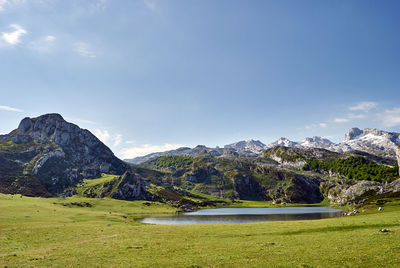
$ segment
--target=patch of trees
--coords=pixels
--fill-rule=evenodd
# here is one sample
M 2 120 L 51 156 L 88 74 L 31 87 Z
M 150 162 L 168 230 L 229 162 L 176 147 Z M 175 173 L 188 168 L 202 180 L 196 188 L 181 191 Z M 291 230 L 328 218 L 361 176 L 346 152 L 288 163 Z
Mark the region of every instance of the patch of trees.
M 321 171 L 331 171 L 346 176 L 348 179 L 378 181 L 381 182 L 389 181 L 398 176 L 399 176 L 397 162 L 394 167 L 384 166 L 386 165 L 380 165 L 372 161 L 362 157 L 353 157 L 353 156 L 345 159 L 321 161 L 314 159 L 307 159 L 306 163 L 303 167 L 304 170 Z
M 162 156 L 152 160 L 152 164 L 157 168 L 168 168 L 183 169 L 189 167 L 194 162 L 194 158 L 193 157 L 185 156 Z

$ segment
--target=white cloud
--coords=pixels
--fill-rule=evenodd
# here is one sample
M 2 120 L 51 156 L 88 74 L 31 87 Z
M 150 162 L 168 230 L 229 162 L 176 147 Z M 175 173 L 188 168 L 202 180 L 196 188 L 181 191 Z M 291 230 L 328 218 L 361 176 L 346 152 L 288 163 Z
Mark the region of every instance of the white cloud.
M 173 150 L 184 146 L 185 145 L 175 144 L 154 145 L 152 145 L 147 144 L 137 147 L 126 148 L 121 151 L 121 154 L 123 159 L 127 159 L 145 155 L 156 152 L 161 152 L 171 150 Z
M 351 106 L 350 105 L 349 110 L 354 111 L 362 111 L 366 112 L 372 109 L 377 107 L 378 103 L 374 102 L 361 102 L 353 106 Z
M 21 41 L 21 37 L 26 34 L 27 34 L 27 31 L 20 26 L 16 24 L 11 24 L 10 27 L 14 29 L 14 31 L 8 32 L 2 32 L 0 37 L 0 41 L 2 41 L 12 46 L 19 44 Z
M 78 118 L 71 118 L 67 117 L 66 120 L 72 122 L 76 123 L 91 124 L 96 124 L 98 123 L 89 120 Z
M 28 1 L 26 0 L 0 0 L 0 12 L 5 10 L 6 8 L 6 7 L 10 6 L 14 4 L 24 4 Z M 38 2 L 42 2 L 44 0 L 37 0 Z M 34 0 L 30 0 L 31 2 Z
M 81 56 L 91 58 L 96 58 L 96 55 L 93 49 L 90 44 L 83 42 L 77 42 L 73 44 L 74 50 L 75 52 Z
M 113 145 L 116 146 L 120 145 L 120 143 L 121 143 L 123 139 L 122 140 L 122 136 L 121 134 L 117 134 L 113 136 Z
M 336 123 L 344 123 L 349 122 L 349 119 L 347 118 L 335 118 L 334 121 Z
M 23 110 L 17 108 L 1 105 L 0 106 L 0 110 L 9 111 L 19 112 L 23 112 Z
M 8 1 L 6 0 L 0 0 L 0 12 L 5 10 L 5 7 L 8 3 Z
M 98 139 L 104 143 L 107 143 L 110 138 L 110 135 L 108 131 L 107 130 L 95 129 L 94 134 Z
M 366 117 L 366 115 L 364 114 L 349 114 L 348 117 L 350 119 L 362 119 Z
M 133 144 L 136 142 L 133 140 L 129 140 L 124 142 L 127 144 Z
M 40 52 L 47 52 L 51 50 L 54 45 L 56 39 L 57 38 L 51 35 L 47 35 L 49 36 L 45 36 L 37 40 L 31 42 L 29 46 L 30 46 L 30 48 Z
M 119 146 L 122 143 L 123 139 L 121 134 L 117 134 L 111 135 L 107 130 L 95 129 L 94 131 L 94 135 L 101 141 L 106 144 L 111 143 L 108 145 L 111 145 L 115 147 Z
M 156 11 L 158 10 L 158 6 L 154 1 L 146 0 L 144 2 L 144 3 L 146 7 L 152 11 Z
M 322 123 L 308 125 L 304 128 L 308 129 L 312 129 L 319 128 L 317 127 L 323 128 L 327 127 L 327 124 L 322 122 Z
M 400 107 L 396 108 L 395 108 L 387 110 L 382 114 L 383 123 L 385 127 L 391 127 L 400 125 Z

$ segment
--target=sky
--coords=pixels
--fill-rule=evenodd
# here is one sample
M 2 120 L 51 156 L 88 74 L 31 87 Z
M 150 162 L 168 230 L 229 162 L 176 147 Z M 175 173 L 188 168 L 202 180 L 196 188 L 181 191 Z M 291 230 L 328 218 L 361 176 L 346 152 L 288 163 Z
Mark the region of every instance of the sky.
M 121 158 L 130 158 L 148 153 L 186 146 L 193 147 L 200 144 L 212 147 L 220 146 L 241 140 L 258 139 L 267 144 L 283 136 L 298 142 L 306 137 L 321 136 L 339 143 L 350 127 L 383 129 L 400 133 L 400 1 L 338 0 L 333 1 L 305 0 L 294 1 L 192 0 L 0 0 L 0 133 L 7 133 L 16 128 L 23 117 L 34 117 L 47 113 L 59 113 L 67 120 L 89 130 L 104 142 Z

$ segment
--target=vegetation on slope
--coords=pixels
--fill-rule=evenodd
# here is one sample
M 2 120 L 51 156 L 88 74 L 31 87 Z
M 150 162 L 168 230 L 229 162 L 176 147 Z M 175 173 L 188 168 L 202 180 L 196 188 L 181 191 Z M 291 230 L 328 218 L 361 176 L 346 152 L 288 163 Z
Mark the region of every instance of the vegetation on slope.
M 185 156 L 162 156 L 150 161 L 149 161 L 154 167 L 158 169 L 167 168 L 173 168 L 177 169 L 186 168 L 190 166 L 194 161 L 195 160 L 193 157 Z
M 344 159 L 322 161 L 314 159 L 307 159 L 306 163 L 303 167 L 304 170 L 319 171 L 331 171 L 345 176 L 349 179 L 362 180 L 367 180 L 383 182 L 389 181 L 399 176 L 397 164 L 393 167 L 378 164 L 363 157 L 356 157 L 352 156 Z

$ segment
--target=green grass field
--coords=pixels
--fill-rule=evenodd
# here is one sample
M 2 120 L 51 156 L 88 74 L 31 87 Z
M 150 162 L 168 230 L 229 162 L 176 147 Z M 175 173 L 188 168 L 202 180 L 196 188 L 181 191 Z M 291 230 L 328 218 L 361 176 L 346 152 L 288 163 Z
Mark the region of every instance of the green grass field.
M 108 199 L 71 198 L 63 199 L 32 198 L 0 194 L 0 267 L 40 267 L 44 266 L 67 267 L 305 267 L 400 267 L 400 199 L 394 199 L 386 203 L 383 211 L 377 211 L 377 206 L 373 204 L 356 216 L 310 221 L 256 223 L 224 225 L 188 225 L 174 226 L 148 225 L 139 223 L 134 220 L 147 215 L 175 212 L 173 208 L 160 204 L 142 201 L 131 202 Z M 383 233 L 379 231 L 385 227 L 391 232 Z M 252 201 L 249 206 L 257 206 Z

